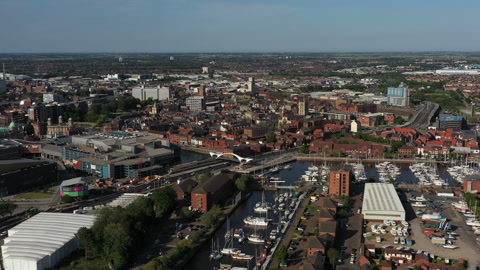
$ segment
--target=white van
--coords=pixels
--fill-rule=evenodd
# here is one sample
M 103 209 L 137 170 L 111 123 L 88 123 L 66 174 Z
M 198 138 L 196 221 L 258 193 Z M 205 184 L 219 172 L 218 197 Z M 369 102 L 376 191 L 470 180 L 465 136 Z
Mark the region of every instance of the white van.
M 376 238 L 376 242 L 378 243 L 382 243 L 380 242 L 382 241 L 380 236 L 377 236 Z

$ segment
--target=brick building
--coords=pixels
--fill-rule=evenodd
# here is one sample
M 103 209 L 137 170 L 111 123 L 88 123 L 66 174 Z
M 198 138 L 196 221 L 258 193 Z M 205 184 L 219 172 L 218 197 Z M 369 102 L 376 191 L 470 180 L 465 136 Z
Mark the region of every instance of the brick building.
M 353 176 L 352 171 L 352 165 L 338 165 L 333 167 L 330 171 L 329 182 L 330 180 L 329 187 L 329 195 L 339 195 L 350 196 L 350 188 Z
M 192 208 L 200 210 L 202 212 L 206 212 L 214 205 L 226 200 L 232 196 L 234 191 L 235 185 L 235 174 L 231 173 L 221 173 L 208 180 L 204 183 L 198 186 L 192 190 L 191 197 L 191 204 Z

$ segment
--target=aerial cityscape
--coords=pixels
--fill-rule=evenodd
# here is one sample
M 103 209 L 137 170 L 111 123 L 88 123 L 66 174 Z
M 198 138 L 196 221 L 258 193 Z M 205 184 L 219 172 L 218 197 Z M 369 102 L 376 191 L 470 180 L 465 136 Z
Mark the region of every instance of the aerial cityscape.
M 293 3 L 286 1 L 150 1 L 64 1 L 0 0 L 0 45 L 0 266 L 7 270 L 47 269 L 224 270 L 282 269 L 369 270 L 480 270 L 480 57 L 474 19 L 480 4 L 462 5 L 437 0 L 434 12 L 431 5 L 409 0 L 399 3 L 344 1 L 324 1 Z

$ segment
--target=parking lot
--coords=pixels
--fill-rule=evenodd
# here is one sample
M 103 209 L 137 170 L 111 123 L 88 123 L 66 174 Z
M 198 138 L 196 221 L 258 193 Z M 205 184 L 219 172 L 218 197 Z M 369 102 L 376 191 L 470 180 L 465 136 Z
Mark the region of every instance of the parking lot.
M 365 243 L 374 244 L 378 247 L 389 245 L 396 248 L 403 247 L 407 249 L 420 250 L 429 253 L 430 256 L 452 259 L 457 259 L 461 258 L 466 260 L 472 264 L 480 264 L 480 246 L 476 244 L 475 237 L 470 227 L 465 224 L 464 217 L 457 211 L 451 207 L 450 202 L 444 201 L 441 197 L 442 201 L 437 199 L 437 210 L 441 211 L 440 213 L 448 218 L 452 225 L 452 229 L 454 233 L 458 234 L 453 242 L 459 248 L 453 249 L 448 249 L 434 245 L 430 239 L 424 233 L 425 226 L 421 224 L 421 214 L 417 217 L 415 211 L 419 209 L 414 208 L 408 203 L 404 203 L 404 205 L 410 225 L 410 236 L 404 238 L 413 240 L 413 245 L 409 246 L 401 243 L 395 244 L 394 241 L 395 236 L 390 233 L 392 226 L 386 227 L 387 233 L 378 235 L 381 237 L 381 243 L 377 243 L 375 233 L 373 236 L 365 238 Z M 384 223 L 381 221 L 370 222 L 366 225 L 366 231 L 371 231 L 371 225 Z M 444 230 L 438 230 L 438 233 L 444 233 Z M 426 213 L 431 211 L 423 209 Z

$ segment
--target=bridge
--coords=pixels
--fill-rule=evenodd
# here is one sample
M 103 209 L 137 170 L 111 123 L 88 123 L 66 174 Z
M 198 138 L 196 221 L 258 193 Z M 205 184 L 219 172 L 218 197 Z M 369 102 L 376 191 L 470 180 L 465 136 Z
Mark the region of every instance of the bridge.
M 244 162 L 245 164 L 253 160 L 252 158 L 245 158 L 240 156 L 236 154 L 231 153 L 227 153 L 228 155 L 232 155 L 236 158 L 242 163 Z M 209 152 L 211 157 L 215 157 L 217 158 L 222 156 L 226 154 L 224 153 Z

